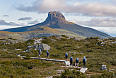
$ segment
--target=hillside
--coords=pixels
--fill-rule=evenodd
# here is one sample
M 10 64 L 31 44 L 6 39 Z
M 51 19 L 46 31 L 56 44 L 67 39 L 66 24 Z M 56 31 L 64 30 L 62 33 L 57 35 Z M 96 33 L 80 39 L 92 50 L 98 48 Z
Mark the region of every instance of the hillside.
M 61 29 L 68 30 L 69 31 L 85 37 L 97 37 L 97 36 L 101 38 L 107 38 L 112 37 L 107 34 L 96 30 L 91 28 L 85 27 L 83 27 L 79 25 L 75 24 L 71 22 L 66 21 L 65 17 L 59 12 L 55 11 L 52 12 L 50 12 L 49 11 L 48 16 L 44 22 L 36 24 L 37 25 L 23 27 L 8 29 L 2 30 L 2 31 L 17 32 L 23 32 L 34 31 L 38 29 L 43 26 L 49 27 L 55 29 Z
M 33 30 L 35 31 L 21 32 L 10 32 L 4 31 L 0 31 L 0 38 L 10 38 L 21 39 L 25 39 L 23 40 L 28 39 L 30 39 L 36 37 L 41 37 L 45 36 L 48 37 L 54 35 L 66 35 L 71 37 L 75 37 L 79 39 L 83 39 L 86 38 L 86 37 L 78 35 L 78 34 L 72 32 L 62 29 L 54 29 L 44 26 L 42 27 L 41 27 L 37 29 Z

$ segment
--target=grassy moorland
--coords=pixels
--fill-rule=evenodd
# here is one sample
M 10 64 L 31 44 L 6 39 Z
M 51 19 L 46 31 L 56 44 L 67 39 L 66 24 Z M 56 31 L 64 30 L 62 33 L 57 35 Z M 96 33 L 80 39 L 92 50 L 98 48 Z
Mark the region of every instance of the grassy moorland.
M 56 70 L 65 70 L 65 72 L 60 75 L 62 76 L 54 76 L 54 78 L 69 78 L 67 77 L 76 78 L 113 78 L 113 74 L 115 74 L 116 76 L 116 38 L 102 39 L 95 37 L 93 38 L 91 37 L 87 39 L 79 40 L 74 39 L 76 38 L 70 38 L 70 40 L 67 36 L 63 35 L 61 37 L 57 36 L 45 37 L 43 37 L 42 43 L 49 44 L 47 45 L 51 46 L 51 50 L 49 50 L 50 55 L 49 58 L 56 59 L 64 59 L 65 61 L 65 53 L 67 52 L 69 56 L 68 61 L 71 56 L 75 59 L 74 60 L 78 57 L 80 62 L 78 66 L 83 67 L 82 60 L 85 55 L 87 59 L 87 65 L 86 65 L 88 69 L 85 74 L 83 74 L 74 70 L 75 71 L 71 71 L 67 68 L 62 68 L 60 67 L 64 64 L 57 62 L 53 62 L 38 60 L 28 58 L 31 57 L 38 57 L 38 53 L 36 49 L 35 51 L 33 47 L 31 50 L 31 52 L 22 52 L 28 48 L 27 47 L 27 46 L 34 45 L 34 39 L 31 39 L 26 41 L 13 44 L 12 42 L 9 44 L 3 44 L 8 42 L 7 40 L 3 39 L 0 40 L 0 78 L 41 78 L 49 76 L 56 75 L 57 74 Z M 100 70 L 102 64 L 104 64 L 106 65 L 108 70 Z M 19 54 L 23 56 L 27 56 L 27 59 L 25 59 L 21 60 L 20 57 L 17 56 L 17 54 Z M 46 54 L 46 52 L 47 51 L 43 50 L 42 51 L 41 57 L 45 58 Z M 19 51 L 15 49 L 23 49 L 21 50 L 23 51 L 19 50 Z M 10 38 L 11 40 L 12 40 L 12 38 Z M 13 39 L 13 40 L 17 40 L 15 39 Z M 35 38 L 38 39 L 40 38 Z M 111 71 L 113 72 L 110 72 Z

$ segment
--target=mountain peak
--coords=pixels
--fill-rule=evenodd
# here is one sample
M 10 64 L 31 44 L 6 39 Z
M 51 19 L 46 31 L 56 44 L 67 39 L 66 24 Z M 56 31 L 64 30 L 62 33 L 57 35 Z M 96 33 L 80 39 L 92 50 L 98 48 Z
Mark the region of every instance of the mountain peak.
M 62 13 L 61 13 L 58 11 L 53 11 L 48 13 L 48 17 L 52 18 L 51 19 L 52 21 L 53 18 L 64 19 L 65 21 L 65 18 Z
M 62 13 L 61 13 L 58 11 L 52 11 L 48 13 L 48 16 L 46 20 L 44 21 L 48 23 L 48 22 L 51 23 L 62 22 L 66 22 L 65 18 Z
M 24 32 L 37 30 L 35 31 L 39 30 L 38 31 L 40 30 L 41 32 L 42 28 L 39 28 L 43 26 L 49 27 L 55 29 L 62 29 L 67 30 L 74 33 L 78 34 L 85 37 L 97 37 L 97 36 L 101 38 L 107 38 L 112 37 L 107 34 L 96 30 L 91 28 L 85 27 L 83 27 L 79 25 L 75 24 L 71 22 L 66 21 L 65 18 L 62 13 L 61 13 L 57 11 L 51 11 L 53 12 L 49 12 L 48 15 L 48 16 L 44 22 L 40 23 L 37 24 L 32 26 L 28 26 L 16 28 L 8 29 L 2 31 L 18 32 Z

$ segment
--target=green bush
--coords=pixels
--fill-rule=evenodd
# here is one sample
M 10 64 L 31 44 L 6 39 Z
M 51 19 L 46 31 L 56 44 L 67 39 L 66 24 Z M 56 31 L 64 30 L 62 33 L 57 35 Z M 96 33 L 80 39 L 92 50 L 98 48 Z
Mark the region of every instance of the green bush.
M 112 60 L 111 62 L 110 60 L 111 65 L 112 65 L 116 66 L 116 60 Z
M 1 63 L 0 61 L 1 64 L 10 65 L 11 65 L 11 61 L 2 61 Z
M 34 40 L 32 39 L 27 40 L 25 43 L 28 44 L 33 44 L 34 42 Z
M 42 43 L 43 43 L 47 44 L 53 42 L 49 39 L 47 38 L 43 40 L 42 39 Z
M 113 78 L 114 77 L 112 72 L 110 72 L 104 71 L 104 73 L 100 75 L 96 74 L 98 75 L 93 75 L 89 78 Z

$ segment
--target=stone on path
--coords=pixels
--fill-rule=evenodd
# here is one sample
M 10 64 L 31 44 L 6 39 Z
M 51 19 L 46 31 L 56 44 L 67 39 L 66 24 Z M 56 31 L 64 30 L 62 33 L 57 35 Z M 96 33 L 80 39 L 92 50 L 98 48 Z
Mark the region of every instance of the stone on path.
M 64 63 L 66 66 L 70 66 L 70 62 L 68 61 L 64 61 Z
M 85 73 L 85 71 L 89 68 L 82 68 L 81 67 L 80 72 Z

